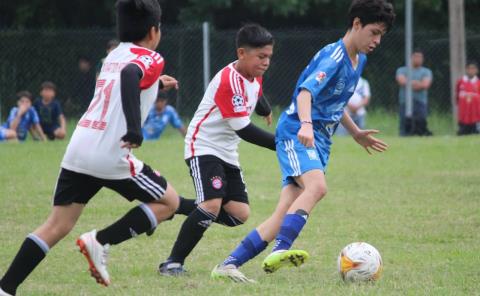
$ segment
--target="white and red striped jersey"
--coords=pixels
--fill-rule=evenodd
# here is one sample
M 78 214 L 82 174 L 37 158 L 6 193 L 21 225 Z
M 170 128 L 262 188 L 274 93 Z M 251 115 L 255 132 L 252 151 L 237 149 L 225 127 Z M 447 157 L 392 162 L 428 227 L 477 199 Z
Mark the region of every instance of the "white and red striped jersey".
M 250 81 L 242 76 L 234 67 L 235 61 L 217 73 L 208 86 L 203 98 L 198 107 L 192 120 L 189 125 L 187 134 L 185 138 L 185 149 L 184 154 L 185 160 L 194 156 L 207 155 L 213 155 L 232 165 L 239 166 L 238 154 L 237 150 L 240 139 L 234 131 L 246 127 L 250 122 L 250 116 L 254 110 L 257 103 L 262 94 L 262 77 L 258 77 Z
M 96 83 L 94 96 L 88 108 L 79 121 L 68 146 L 61 165 L 65 169 L 105 179 L 123 179 L 137 174 L 143 167 L 143 162 L 135 158 L 129 149 L 121 148 L 121 137 L 125 135 L 127 131 L 126 119 L 122 108 L 120 80 L 121 70 L 127 65 L 131 63 L 138 65 L 142 69 L 143 75 L 140 82 L 141 93 L 140 97 L 142 125 L 145 120 L 151 107 L 155 101 L 158 91 L 159 79 L 164 67 L 164 61 L 160 54 L 145 48 L 136 46 L 132 43 L 121 43 L 106 58 Z

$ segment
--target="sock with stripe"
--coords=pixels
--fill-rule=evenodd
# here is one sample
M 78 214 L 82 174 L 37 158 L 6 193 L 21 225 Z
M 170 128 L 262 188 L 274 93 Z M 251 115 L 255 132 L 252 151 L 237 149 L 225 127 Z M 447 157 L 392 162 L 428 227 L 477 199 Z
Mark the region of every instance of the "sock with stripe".
M 173 247 L 170 255 L 167 261 L 174 262 L 183 264 L 186 257 L 190 254 L 193 249 L 201 239 L 204 233 L 212 223 L 216 220 L 216 216 L 213 214 L 208 212 L 200 207 L 196 207 L 184 222 L 177 237 L 177 239 Z
M 6 273 L 0 281 L 0 288 L 7 293 L 15 296 L 18 287 L 28 276 L 45 257 L 49 250 L 49 246 L 44 241 L 34 234 L 29 234 L 22 244 L 18 252 Z
M 280 231 L 275 240 L 275 244 L 272 251 L 282 250 L 286 250 L 290 249 L 293 243 L 298 236 L 305 224 L 308 218 L 308 214 L 306 211 L 299 209 L 293 214 L 287 214 L 284 219 L 281 226 Z
M 157 225 L 157 220 L 152 210 L 145 204 L 142 204 L 130 210 L 127 214 L 111 225 L 104 229 L 97 232 L 97 236 L 96 237 L 98 242 L 103 245 L 108 244 L 113 245 L 118 244 L 131 238 L 141 234 L 149 230 L 154 229 Z
M 244 239 L 230 255 L 221 265 L 227 265 L 232 264 L 239 267 L 248 261 L 256 256 L 260 253 L 267 247 L 268 243 L 262 239 L 256 229 L 252 230 Z

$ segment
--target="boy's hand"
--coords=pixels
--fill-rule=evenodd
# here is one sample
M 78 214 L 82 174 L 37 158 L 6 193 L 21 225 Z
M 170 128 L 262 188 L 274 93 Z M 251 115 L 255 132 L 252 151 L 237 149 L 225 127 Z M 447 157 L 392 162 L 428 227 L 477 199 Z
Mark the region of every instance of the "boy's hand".
M 302 123 L 301 127 L 297 135 L 298 140 L 305 146 L 308 147 L 314 147 L 314 140 L 313 127 L 311 123 Z
M 161 74 L 160 79 L 163 85 L 163 90 L 164 90 L 168 91 L 169 89 L 174 88 L 178 90 L 178 81 L 174 78 L 170 76 L 166 75 L 162 75 Z
M 379 132 L 378 130 L 360 130 L 358 133 L 353 136 L 354 140 L 360 145 L 365 148 L 366 152 L 367 151 L 370 155 L 371 153 L 369 149 L 370 148 L 378 152 L 383 152 L 387 150 L 388 146 L 386 143 L 372 136 L 372 134 L 375 134 Z
M 271 112 L 269 115 L 263 117 L 267 124 L 267 126 L 271 126 L 271 125 L 273 121 L 273 117 Z
M 128 131 L 121 139 L 123 143 L 121 144 L 121 148 L 125 148 L 132 149 L 140 147 L 143 141 L 143 136 L 140 134 L 129 131 Z
M 20 104 L 18 108 L 18 115 L 21 116 L 27 112 L 30 108 L 30 105 L 28 104 Z

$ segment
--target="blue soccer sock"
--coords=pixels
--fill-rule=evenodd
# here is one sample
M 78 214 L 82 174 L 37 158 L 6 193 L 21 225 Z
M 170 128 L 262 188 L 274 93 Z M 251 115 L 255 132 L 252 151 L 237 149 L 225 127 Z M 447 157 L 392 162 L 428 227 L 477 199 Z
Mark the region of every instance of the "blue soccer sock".
M 302 229 L 306 223 L 308 217 L 308 213 L 303 210 L 298 210 L 293 214 L 287 214 L 284 219 L 282 223 L 280 231 L 275 240 L 275 244 L 272 251 L 282 250 L 286 250 L 290 249 L 293 243 L 298 236 Z
M 251 231 L 237 247 L 223 263 L 222 265 L 232 264 L 239 267 L 248 261 L 256 256 L 260 253 L 267 247 L 268 243 L 261 238 L 257 230 L 255 229 Z

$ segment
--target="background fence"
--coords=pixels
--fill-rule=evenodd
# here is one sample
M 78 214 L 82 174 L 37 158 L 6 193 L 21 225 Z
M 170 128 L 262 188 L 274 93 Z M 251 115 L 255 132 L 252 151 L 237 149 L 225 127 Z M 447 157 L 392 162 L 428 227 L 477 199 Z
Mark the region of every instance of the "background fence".
M 57 97 L 63 105 L 68 117 L 77 117 L 82 114 L 88 104 L 94 89 L 92 78 L 96 65 L 106 54 L 105 49 L 107 41 L 115 37 L 113 30 L 65 30 L 43 31 L 27 30 L 17 31 L 5 30 L 0 32 L 0 96 L 3 119 L 11 107 L 15 105 L 15 92 L 26 89 L 37 95 L 42 81 L 49 80 L 57 84 L 58 88 Z M 337 40 L 343 36 L 344 30 L 321 30 L 303 29 L 301 30 L 272 30 L 276 41 L 271 66 L 265 76 L 264 92 L 273 104 L 283 107 L 289 104 L 292 91 L 298 76 L 314 54 L 323 46 Z M 176 77 L 182 83 L 178 93 L 171 93 L 171 104 L 175 105 L 183 117 L 191 117 L 203 95 L 203 70 L 202 27 L 163 27 L 163 36 L 158 51 L 164 56 L 166 63 L 165 73 Z M 379 49 L 370 55 L 364 75 L 370 83 L 372 92 L 372 100 L 369 108 L 395 111 L 398 106 L 398 88 L 395 82 L 395 70 L 404 64 L 404 31 L 396 30 L 385 36 Z M 417 32 L 414 36 L 414 47 L 423 49 L 425 57 L 425 66 L 432 70 L 434 78 L 429 97 L 431 109 L 441 112 L 450 112 L 449 53 L 448 32 Z M 235 31 L 222 31 L 210 30 L 210 71 L 212 76 L 228 63 L 235 59 Z M 467 58 L 480 62 L 480 34 L 467 33 Z M 78 58 L 82 56 L 87 56 L 92 62 L 92 71 L 85 74 L 79 73 Z M 91 95 L 82 94 L 84 89 Z

